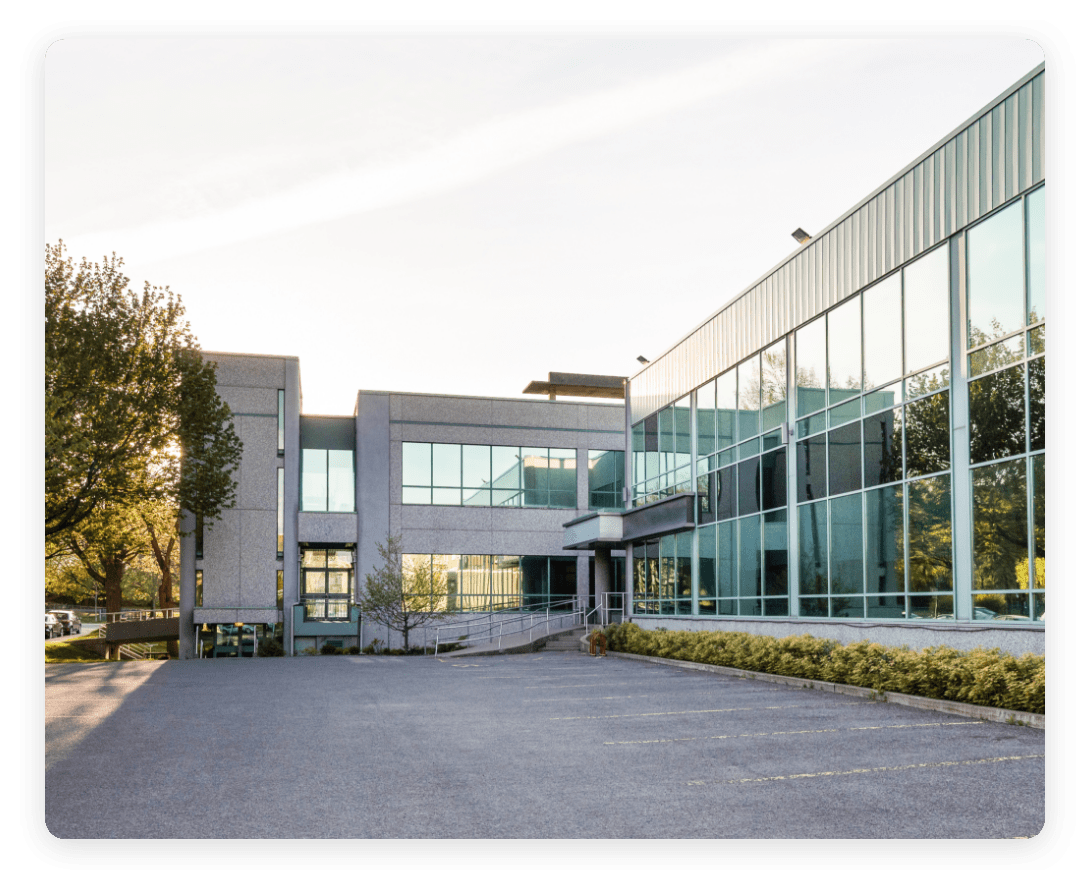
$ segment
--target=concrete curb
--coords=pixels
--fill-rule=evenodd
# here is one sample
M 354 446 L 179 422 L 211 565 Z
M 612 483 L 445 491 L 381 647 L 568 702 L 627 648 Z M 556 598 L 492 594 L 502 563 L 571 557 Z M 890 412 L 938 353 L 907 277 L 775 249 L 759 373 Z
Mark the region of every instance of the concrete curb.
M 812 689 L 839 694 L 871 699 L 925 710 L 929 710 L 1000 723 L 1015 723 L 1045 730 L 1045 715 L 929 698 L 893 692 L 877 693 L 872 689 L 830 682 L 762 673 L 722 666 L 697 663 L 622 652 L 608 651 L 608 657 L 618 657 L 748 679 L 770 682 L 793 687 Z

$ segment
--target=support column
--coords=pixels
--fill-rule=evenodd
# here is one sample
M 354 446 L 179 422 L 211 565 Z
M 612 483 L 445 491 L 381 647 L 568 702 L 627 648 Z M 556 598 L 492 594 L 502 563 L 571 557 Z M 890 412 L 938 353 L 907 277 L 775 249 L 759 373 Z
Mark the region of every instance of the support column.
M 599 610 L 596 614 L 596 623 L 603 624 L 607 623 L 608 595 L 612 586 L 611 571 L 611 548 L 595 548 L 594 553 L 593 571 L 594 571 L 595 602 L 590 604 L 591 609 L 598 606 Z
M 972 616 L 972 503 L 971 472 L 969 468 L 969 437 L 968 372 L 966 351 L 968 320 L 966 268 L 966 235 L 961 233 L 951 239 L 949 251 L 950 261 L 951 317 L 950 376 L 951 477 L 954 612 L 958 620 L 969 620 Z

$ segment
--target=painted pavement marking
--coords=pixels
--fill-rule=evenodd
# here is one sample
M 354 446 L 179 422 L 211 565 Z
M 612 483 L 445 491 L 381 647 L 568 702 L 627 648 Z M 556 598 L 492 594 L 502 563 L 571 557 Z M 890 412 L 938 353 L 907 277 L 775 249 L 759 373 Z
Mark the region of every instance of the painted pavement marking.
M 745 738 L 805 734 L 831 733 L 857 731 L 959 725 L 978 725 L 986 721 L 940 721 L 929 723 L 917 723 L 838 728 L 753 733 L 724 735 L 624 741 L 611 741 L 603 742 L 604 745 L 623 745 L 654 744 L 676 742 Z
M 1005 756 L 959 761 L 948 761 L 881 767 L 863 768 L 841 771 L 832 771 L 774 776 L 733 779 L 709 780 L 694 780 L 684 783 L 690 786 L 730 785 L 812 778 L 849 776 L 871 773 L 905 771 L 914 769 L 935 768 L 996 763 L 1045 758 L 1044 754 Z
M 800 708 L 805 706 L 799 703 L 798 705 L 770 706 L 762 708 L 750 707 L 693 710 L 665 712 L 656 712 L 629 714 L 549 717 L 548 720 L 586 720 L 660 716 L 669 716 L 686 714 L 709 713 L 718 713 L 744 711 L 769 710 L 775 710 L 789 708 Z

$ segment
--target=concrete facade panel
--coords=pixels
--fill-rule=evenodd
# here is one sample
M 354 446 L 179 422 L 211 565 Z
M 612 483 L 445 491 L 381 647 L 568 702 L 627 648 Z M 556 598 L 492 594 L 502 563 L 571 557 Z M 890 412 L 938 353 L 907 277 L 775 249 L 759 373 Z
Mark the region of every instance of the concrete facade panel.
M 281 620 L 280 615 L 277 609 L 258 608 L 220 609 L 210 608 L 196 608 L 194 612 L 194 620 L 196 624 L 209 623 L 232 623 L 240 621 L 246 623 L 274 624 Z
M 404 505 L 401 510 L 400 526 L 404 529 L 427 529 L 478 530 L 490 531 L 493 524 L 492 513 L 497 512 L 489 508 L 475 507 Z
M 275 418 L 241 416 L 235 415 L 234 422 L 236 433 L 243 442 L 245 459 L 241 463 L 238 473 L 237 507 L 244 510 L 263 509 L 276 511 L 277 505 L 277 422 Z
M 204 535 L 203 558 L 196 566 L 203 570 L 203 606 L 235 607 L 240 605 L 239 592 L 239 574 L 241 511 L 237 509 L 226 510 L 210 529 L 206 527 Z
M 285 383 L 285 363 L 293 359 L 285 357 L 204 352 L 204 357 L 217 365 L 216 375 L 218 385 L 226 387 L 284 388 Z
M 397 414 L 391 413 L 391 421 L 416 420 L 443 423 L 475 423 L 488 424 L 492 423 L 492 415 L 491 400 L 481 398 L 402 394 L 397 401 Z
M 357 536 L 357 513 L 306 513 L 300 512 L 298 516 L 298 542 L 311 544 L 330 543 L 355 543 Z
M 532 532 L 522 532 L 504 530 L 492 532 L 492 553 L 512 555 L 541 555 L 572 556 L 572 553 L 563 549 L 563 534 L 559 531 L 550 533 Z
M 276 572 L 279 566 L 276 557 L 276 511 L 240 511 L 240 588 L 239 605 L 245 607 L 275 608 L 276 598 Z
M 274 385 L 267 387 L 245 387 L 217 385 L 216 390 L 231 408 L 234 413 L 267 415 L 275 420 L 278 415 L 278 391 L 284 387 L 280 385 Z

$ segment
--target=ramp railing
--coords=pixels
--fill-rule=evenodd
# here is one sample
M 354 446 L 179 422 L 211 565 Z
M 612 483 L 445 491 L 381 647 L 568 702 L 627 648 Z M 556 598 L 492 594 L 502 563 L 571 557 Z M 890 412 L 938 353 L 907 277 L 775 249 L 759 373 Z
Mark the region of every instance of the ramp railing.
M 509 613 L 491 613 L 487 616 L 453 625 L 445 625 L 435 629 L 435 656 L 443 643 L 471 643 L 485 640 L 498 642 L 501 650 L 504 636 L 510 637 L 530 633 L 528 642 L 533 643 L 535 631 L 543 628 L 546 635 L 554 629 L 574 628 L 586 624 L 587 612 L 579 606 L 575 598 L 548 604 L 542 609 Z M 460 633 L 463 628 L 466 632 Z

